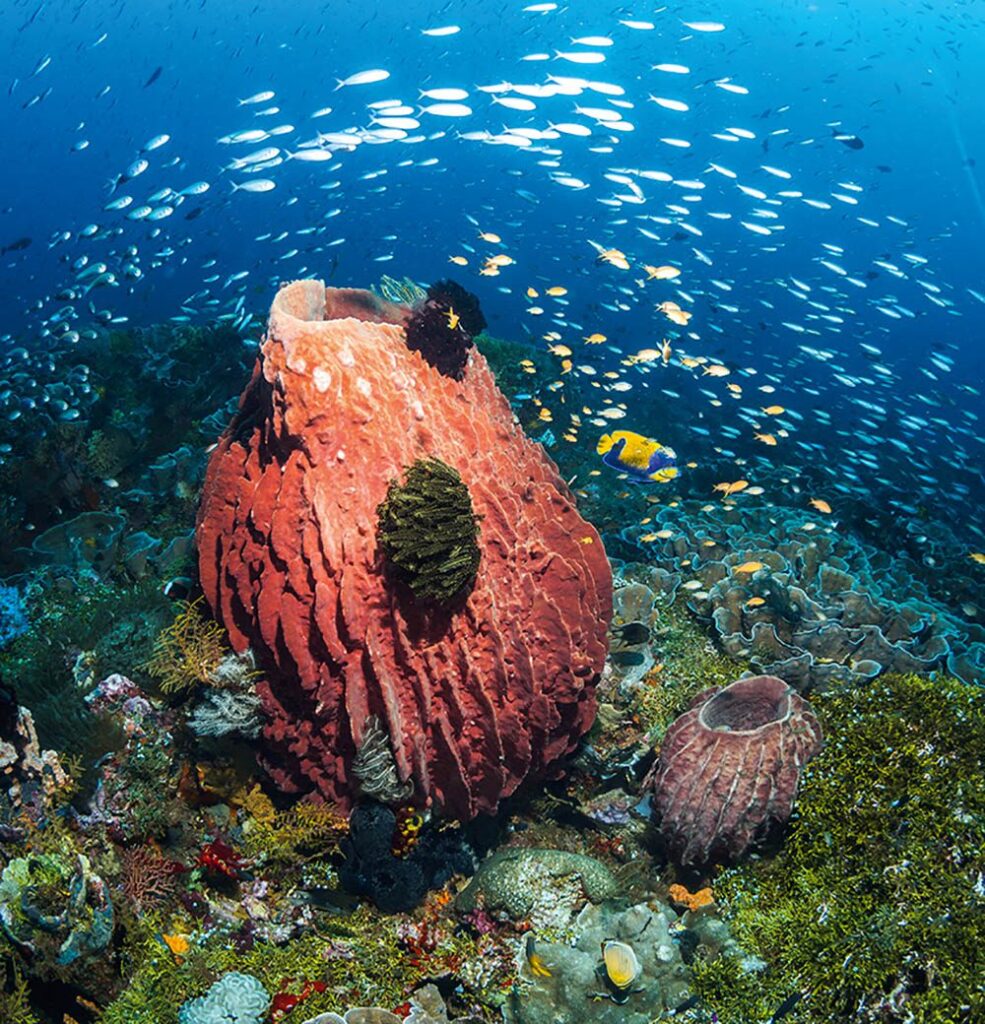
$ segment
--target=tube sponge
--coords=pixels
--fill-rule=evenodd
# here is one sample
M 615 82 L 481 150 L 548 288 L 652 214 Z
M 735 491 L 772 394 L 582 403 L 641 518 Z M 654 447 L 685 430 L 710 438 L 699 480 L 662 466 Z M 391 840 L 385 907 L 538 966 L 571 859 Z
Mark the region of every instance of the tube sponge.
M 179 1010 L 179 1024 L 260 1024 L 265 1017 L 271 1001 L 270 997 L 263 985 L 255 977 L 237 972 L 228 972 L 212 985 L 206 995 L 187 1001 Z

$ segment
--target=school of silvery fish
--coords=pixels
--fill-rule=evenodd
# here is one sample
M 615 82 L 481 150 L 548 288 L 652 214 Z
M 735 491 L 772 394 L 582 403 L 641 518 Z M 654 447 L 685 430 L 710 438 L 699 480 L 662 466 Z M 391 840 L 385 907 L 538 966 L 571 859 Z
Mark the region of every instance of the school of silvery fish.
M 527 244 L 522 215 L 498 211 L 495 194 L 479 195 L 462 235 L 444 254 L 459 275 L 501 279 L 489 285 L 513 303 L 533 343 L 557 358 L 557 380 L 540 382 L 535 397 L 550 443 L 587 443 L 619 419 L 648 433 L 647 424 L 631 422 L 635 396 L 693 399 L 688 433 L 738 469 L 719 489 L 756 494 L 758 471 L 813 459 L 829 482 L 812 507 L 830 514 L 832 500 L 880 484 L 910 498 L 897 505 L 903 515 L 926 503 L 955 509 L 968 555 L 978 560 L 985 534 L 974 516 L 982 453 L 979 387 L 949 380 L 960 357 L 952 320 L 985 303 L 984 291 L 954 287 L 939 276 L 908 221 L 870 201 L 867 167 L 857 177 L 799 173 L 800 153 L 823 146 L 846 152 L 864 148 L 863 138 L 836 118 L 805 131 L 786 123 L 791 106 L 730 75 L 696 75 L 691 66 L 725 61 L 712 41 L 728 38 L 728 23 L 685 19 L 664 7 L 643 17 L 598 12 L 599 34 L 571 35 L 559 27 L 552 48 L 528 53 L 518 32 L 511 79 L 442 85 L 436 71 L 412 95 L 389 96 L 391 72 L 384 67 L 340 68 L 317 108 L 283 110 L 272 86 L 230 100 L 230 122 L 214 141 L 222 169 L 181 156 L 181 126 L 151 136 L 115 175 L 91 221 L 67 224 L 46 242 L 62 255 L 66 277 L 31 303 L 32 342 L 4 334 L 0 416 L 69 420 L 83 416 L 92 388 L 84 366 L 59 374 L 59 353 L 130 317 L 121 298 L 141 294 L 165 268 L 191 285 L 172 322 L 219 319 L 249 337 L 280 281 L 325 274 L 356 239 L 334 231 L 335 217 L 380 200 L 395 176 L 436 173 L 467 160 L 510 176 L 509 198 L 528 208 L 578 193 L 583 209 L 563 219 L 564 246 L 582 260 Z M 318 215 L 301 226 L 261 232 L 239 267 L 196 255 L 193 223 L 204 210 L 274 202 L 288 225 L 288 208 L 316 196 Z M 466 24 L 418 25 L 407 46 L 432 47 L 437 68 L 450 47 L 472 45 Z M 46 102 L 52 56 L 45 54 L 8 91 L 26 112 Z M 892 356 L 894 330 L 919 318 L 935 326 L 918 362 L 900 365 Z M 804 250 L 784 221 L 805 211 L 831 221 L 841 239 Z M 650 35 L 654 61 L 631 76 L 605 77 L 605 63 L 633 40 Z M 599 389 L 595 404 L 568 408 L 559 401 L 569 372 Z M 623 316 L 643 314 L 650 326 L 635 346 L 611 341 Z M 565 11 L 556 3 L 532 3 L 519 11 L 540 33 Z M 863 230 L 882 232 L 883 256 L 856 258 L 851 239 Z M 387 234 L 369 241 L 375 263 L 399 262 L 401 238 Z M 650 159 L 644 167 L 619 157 L 627 139 L 646 135 Z M 782 254 L 788 273 L 757 277 L 756 261 L 766 254 Z M 569 313 L 574 295 L 590 291 L 592 320 Z M 764 320 L 780 344 L 762 345 L 747 324 Z M 370 170 L 353 162 L 355 154 L 383 146 Z M 70 148 L 80 154 L 91 145 L 82 125 Z M 32 240 L 19 238 L 3 248 L 16 257 Z M 732 449 L 745 440 L 758 446 L 753 456 Z M 163 76 L 158 66 L 143 88 Z

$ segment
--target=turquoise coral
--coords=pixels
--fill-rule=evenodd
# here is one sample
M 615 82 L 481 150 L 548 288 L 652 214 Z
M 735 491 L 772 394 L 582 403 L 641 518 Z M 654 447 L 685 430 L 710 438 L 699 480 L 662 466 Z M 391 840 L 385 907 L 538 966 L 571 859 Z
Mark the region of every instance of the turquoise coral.
M 269 994 L 259 980 L 250 975 L 231 971 L 214 983 L 205 995 L 186 1002 L 179 1012 L 179 1024 L 259 1024 L 264 1020 L 271 1001 Z
M 79 853 L 74 862 L 55 854 L 42 854 L 37 856 L 14 859 L 8 863 L 0 880 L 0 928 L 13 947 L 31 960 L 38 969 L 65 967 L 102 953 L 111 941 L 114 925 L 113 907 L 105 883 L 92 871 L 87 857 Z

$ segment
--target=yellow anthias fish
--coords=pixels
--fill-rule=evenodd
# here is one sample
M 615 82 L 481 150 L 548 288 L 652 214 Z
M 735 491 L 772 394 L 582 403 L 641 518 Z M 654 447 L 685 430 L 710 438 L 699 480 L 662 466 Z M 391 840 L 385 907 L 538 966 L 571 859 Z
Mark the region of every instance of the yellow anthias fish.
M 832 514 L 832 508 L 829 503 L 821 499 L 812 498 L 809 502 L 810 505 L 818 511 L 824 514 Z
M 970 552 L 969 556 L 976 564 L 985 565 L 985 553 L 977 552 Z
M 512 265 L 515 262 L 513 258 L 505 254 L 496 254 L 488 259 L 488 263 L 495 266 L 500 267 Z
M 766 568 L 766 564 L 759 561 L 748 561 L 732 568 L 734 573 L 754 573 Z
M 720 364 L 710 364 L 704 368 L 703 375 L 710 375 L 714 377 L 721 377 L 728 376 L 730 372 L 729 368 Z
M 771 405 L 760 410 L 766 415 L 777 416 L 782 414 L 786 411 L 784 407 L 779 405 Z
M 485 242 L 492 244 L 498 244 L 502 241 L 500 235 L 490 232 L 480 232 L 478 237 Z
M 468 258 L 461 256 L 449 256 L 449 262 L 459 266 L 464 266 L 468 265 Z
M 598 332 L 594 332 L 588 336 L 584 337 L 584 341 L 589 344 L 599 344 L 603 343 L 608 339 L 605 335 Z
M 668 339 L 663 339 L 661 346 L 660 355 L 664 366 L 668 365 L 672 352 L 671 344 Z
M 548 351 L 555 355 L 563 357 L 568 357 L 573 354 L 571 349 L 567 345 L 556 344 L 549 347 Z
M 566 295 L 568 291 L 566 288 L 559 286 L 552 286 L 546 290 L 546 294 L 552 297 L 560 297 Z
M 678 474 L 675 452 L 652 439 L 631 431 L 620 430 L 609 434 L 603 434 L 597 444 L 597 453 L 601 455 L 605 464 L 628 475 L 631 481 L 637 483 L 652 482 L 663 483 L 675 478 Z
M 769 446 L 774 446 L 778 443 L 776 437 L 772 434 L 765 434 L 755 433 L 754 435 L 755 439 Z
M 526 296 L 531 299 L 539 297 L 539 293 L 536 289 L 532 287 L 528 287 L 526 290 Z
M 460 320 L 460 316 L 455 312 L 453 308 L 449 308 L 447 314 L 449 330 L 454 330 L 458 327 Z
M 746 603 L 746 608 L 753 608 L 761 606 L 765 604 L 765 599 L 759 596 L 756 596 L 749 599 Z
M 713 491 L 720 492 L 727 496 L 743 491 L 749 486 L 749 481 L 741 479 L 734 482 L 724 482 L 714 485 Z
M 683 326 L 687 325 L 693 314 L 691 312 L 683 310 L 678 304 L 671 301 L 666 301 L 659 304 L 657 308 L 661 311 L 674 323 Z
M 648 274 L 647 280 L 669 280 L 680 276 L 681 271 L 677 268 L 670 266 L 658 266 L 644 265 L 644 269 Z
M 614 249 L 600 250 L 598 257 L 598 261 L 612 265 L 620 269 L 629 270 L 629 262 L 626 256 L 621 250 Z

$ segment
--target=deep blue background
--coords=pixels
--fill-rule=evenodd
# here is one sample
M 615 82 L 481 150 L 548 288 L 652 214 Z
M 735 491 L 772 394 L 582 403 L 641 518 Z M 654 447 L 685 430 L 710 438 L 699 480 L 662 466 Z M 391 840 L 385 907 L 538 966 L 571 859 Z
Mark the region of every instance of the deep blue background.
M 596 266 L 589 239 L 624 249 L 635 261 L 681 265 L 680 287 L 696 300 L 688 349 L 787 375 L 784 404 L 795 408 L 797 387 L 814 380 L 823 393 L 801 403 L 835 410 L 849 439 L 859 408 L 842 403 L 857 396 L 832 380 L 830 367 L 798 356 L 799 343 L 827 349 L 849 376 L 870 372 L 858 341 L 877 345 L 895 376 L 876 387 L 872 400 L 945 421 L 923 434 L 905 433 L 924 469 L 949 458 L 975 477 L 981 468 L 981 398 L 956 385 L 982 386 L 985 307 L 965 290 L 984 291 L 982 163 L 985 158 L 985 12 L 981 3 L 764 0 L 622 5 L 578 0 L 545 15 L 523 12 L 524 3 L 318 2 L 314 0 L 6 0 L 0 13 L 2 160 L 0 166 L 0 246 L 30 236 L 31 247 L 0 257 L 0 332 L 27 338 L 60 303 L 51 297 L 73 277 L 66 262 L 86 253 L 95 261 L 134 243 L 146 276 L 130 288 L 102 289 L 91 296 L 94 305 L 142 324 L 175 316 L 211 272 L 223 278 L 191 303 L 202 316 L 223 310 L 244 290 L 247 307 L 262 318 L 278 280 L 307 275 L 363 286 L 388 273 L 428 282 L 450 271 L 478 293 L 496 334 L 537 338 L 553 324 L 525 314 L 527 285 L 569 287 L 565 316 L 577 328 L 562 332 L 569 343 L 596 329 L 627 350 L 654 344 L 669 328 L 652 301 L 674 297 L 673 285 L 632 300 L 629 313 L 605 309 L 637 275 Z M 415 145 L 367 145 L 340 157 L 343 167 L 292 163 L 264 173 L 279 183 L 271 194 L 232 194 L 222 163 L 268 144 L 292 147 L 315 131 L 369 125 L 368 102 L 396 97 L 416 106 L 419 88 L 467 87 L 475 115 L 460 121 L 425 117 L 423 131 L 447 134 Z M 548 73 L 619 83 L 636 109 L 622 111 L 637 131 L 620 134 L 612 155 L 589 152 L 608 136 L 559 139 L 561 169 L 592 185 L 577 193 L 554 183 L 541 153 L 460 140 L 455 132 L 573 120 L 573 105 L 607 106 L 604 95 L 542 99 L 530 115 L 494 106 L 475 84 L 541 82 Z M 131 163 L 146 140 L 163 131 L 173 136 L 140 180 L 120 188 L 140 202 L 156 187 L 209 180 L 210 193 L 190 198 L 159 228 L 103 211 L 107 180 Z M 622 189 L 601 177 L 614 168 L 649 168 L 708 183 L 688 221 L 705 233 L 674 240 L 677 228 L 636 220 L 689 193 L 675 185 L 642 181 L 647 204 L 613 209 L 596 202 Z M 826 212 L 790 199 L 776 209 L 786 230 L 765 240 L 738 225 L 760 204 L 707 168 L 710 160 L 739 172 L 739 182 L 771 193 L 788 187 L 833 203 Z M 468 216 L 500 235 L 517 264 L 493 279 L 449 267 L 447 257 L 469 244 L 488 254 Z M 812 286 L 811 298 L 842 309 L 843 325 L 821 325 L 820 336 L 793 334 L 781 322 L 804 322 L 805 307 L 777 283 L 789 274 Z M 520 61 L 524 54 L 570 48 L 572 36 L 612 36 L 604 65 Z M 217 137 L 241 128 L 297 125 L 296 133 L 253 145 L 220 146 Z M 859 290 L 817 263 L 829 258 L 860 279 L 882 257 L 906 270 L 907 281 L 880 273 Z M 88 223 L 124 226 L 122 237 L 46 247 L 56 231 L 78 232 Z M 275 89 L 279 116 L 258 120 L 236 100 L 263 89 Z M 374 66 L 390 70 L 389 82 L 334 91 L 335 80 Z M 754 130 L 758 139 L 729 144 L 710 137 L 730 125 Z M 840 181 L 863 186 L 858 207 L 830 200 Z M 831 120 L 864 139 L 865 149 L 853 151 L 831 137 Z M 688 101 L 689 113 L 668 112 L 646 101 L 648 92 Z M 724 21 L 721 34 L 689 33 L 686 21 Z M 944 375 L 927 362 L 933 351 L 948 351 L 956 364 Z M 917 314 L 896 321 L 874 309 L 895 301 Z M 420 29 L 451 23 L 463 30 L 450 38 L 427 38 Z M 917 277 L 939 288 L 949 312 L 929 303 Z M 618 25 L 620 17 L 654 21 L 657 30 L 642 33 Z M 650 71 L 659 61 L 687 64 L 688 77 Z M 751 92 L 737 97 L 712 85 L 728 75 Z M 659 142 L 662 135 L 692 140 L 691 150 L 673 149 Z M 793 176 L 784 182 L 759 169 L 764 162 Z M 930 261 L 918 273 L 902 254 L 914 253 Z M 325 235 L 296 236 L 293 231 L 324 223 Z M 663 236 L 658 244 L 637 233 L 638 222 Z M 226 275 L 245 270 L 247 279 L 222 290 Z M 327 104 L 336 112 L 313 123 L 310 112 Z M 823 441 L 826 428 L 806 425 L 804 436 Z M 732 221 L 712 221 L 707 210 L 732 211 Z M 35 77 L 30 73 L 46 53 L 53 63 Z M 517 187 L 536 194 L 537 206 L 516 196 Z M 50 86 L 51 94 L 26 110 L 23 105 Z M 822 250 L 822 242 L 845 248 L 841 257 Z M 368 182 L 360 176 L 378 168 L 389 172 Z M 254 239 L 287 230 L 282 242 Z M 91 141 L 85 152 L 71 151 L 81 137 Z M 345 243 L 311 252 L 342 236 Z

